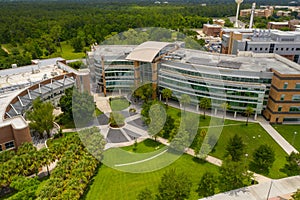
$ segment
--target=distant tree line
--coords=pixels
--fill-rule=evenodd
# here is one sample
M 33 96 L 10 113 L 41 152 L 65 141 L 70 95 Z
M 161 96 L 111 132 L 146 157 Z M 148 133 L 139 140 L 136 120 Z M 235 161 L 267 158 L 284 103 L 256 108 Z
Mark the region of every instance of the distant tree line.
M 11 46 L 7 52 L 3 45 L 0 51 L 0 68 L 9 68 L 13 62 L 19 65 L 30 64 L 31 59 L 60 56 L 61 46 L 61 42 L 66 41 L 70 44 L 76 52 L 85 51 L 88 46 L 96 42 L 100 43 L 113 33 L 119 33 L 127 30 L 131 28 L 150 27 L 161 27 L 179 31 L 183 31 L 184 29 L 201 28 L 207 22 L 213 23 L 211 17 L 224 17 L 234 15 L 235 11 L 235 4 L 217 5 L 204 7 L 198 4 L 178 4 L 160 5 L 134 4 L 125 2 L 113 3 L 114 2 L 107 3 L 99 1 L 79 2 L 23 2 L 0 2 L 0 43 Z

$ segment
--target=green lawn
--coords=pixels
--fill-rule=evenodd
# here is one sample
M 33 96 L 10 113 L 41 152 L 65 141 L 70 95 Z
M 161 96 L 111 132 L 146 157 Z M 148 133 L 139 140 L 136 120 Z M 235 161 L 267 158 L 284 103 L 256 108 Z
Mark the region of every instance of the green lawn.
M 252 123 L 247 126 L 243 124 L 234 126 L 224 126 L 220 137 L 216 146 L 215 147 L 215 151 L 210 154 L 216 157 L 222 159 L 224 158 L 225 150 L 227 144 L 230 137 L 234 136 L 235 133 L 242 137 L 243 140 L 246 145 L 246 153 L 249 155 L 247 159 L 245 155 L 245 162 L 251 162 L 252 158 L 253 151 L 257 148 L 262 144 L 267 144 L 273 148 L 275 152 L 275 157 L 276 159 L 271 169 L 269 174 L 266 176 L 276 179 L 286 177 L 286 174 L 279 172 L 286 162 L 285 158 L 287 155 L 283 150 L 259 124 L 255 123 Z M 212 131 L 215 129 L 211 127 Z
M 184 154 L 180 158 L 170 165 L 162 169 L 156 171 L 145 173 L 128 173 L 113 169 L 104 165 L 99 168 L 95 177 L 94 178 L 92 183 L 84 198 L 88 200 L 98 200 L 102 199 L 104 200 L 108 199 L 112 200 L 116 199 L 129 200 L 135 199 L 138 193 L 142 190 L 146 188 L 150 189 L 155 193 L 157 193 L 157 188 L 160 181 L 161 177 L 165 171 L 173 167 L 178 172 L 185 172 L 190 178 L 193 183 L 190 199 L 198 199 L 197 193 L 195 192 L 198 183 L 203 173 L 207 171 L 217 174 L 219 168 L 206 162 L 201 163 L 196 159 L 189 155 Z M 161 149 L 164 146 L 151 140 L 146 140 L 146 141 L 139 143 L 137 147 L 137 152 L 143 153 L 155 151 L 158 145 Z M 122 149 L 126 150 L 131 151 L 133 147 L 125 147 Z
M 144 141 L 137 144 L 137 148 L 135 152 L 138 153 L 146 153 L 151 152 L 156 149 L 160 149 L 164 147 L 164 145 L 160 143 L 150 139 L 148 139 L 144 140 Z M 130 152 L 133 152 L 133 145 L 131 146 L 122 147 L 122 149 Z
M 62 51 L 61 53 L 60 48 L 57 48 L 57 50 L 61 55 L 61 57 L 67 59 L 67 60 L 80 59 L 85 57 L 85 53 L 83 52 L 75 53 L 73 47 L 66 41 L 62 42 L 61 43 Z
M 268 144 L 274 149 L 276 158 L 272 168 L 271 167 L 270 172 L 267 176 L 275 179 L 279 178 L 286 177 L 286 174 L 279 172 L 286 162 L 285 158 L 287 155 L 283 150 L 269 135 L 258 123 L 250 123 L 246 127 L 245 122 L 241 121 L 235 121 L 226 119 L 223 127 L 222 119 L 208 116 L 204 120 L 202 115 L 199 119 L 200 120 L 199 125 L 200 128 L 210 126 L 208 134 L 216 134 L 221 133 L 214 151 L 209 154 L 221 159 L 224 159 L 225 149 L 228 142 L 229 138 L 237 134 L 242 137 L 244 142 L 246 145 L 246 152 L 248 155 L 246 162 L 250 162 L 252 158 L 253 151 L 257 148 L 262 144 Z M 169 107 L 167 113 L 173 117 L 174 119 L 180 117 L 180 110 L 176 108 Z M 296 143 L 300 145 L 300 140 Z M 212 127 L 216 125 L 220 127 Z M 196 115 L 197 114 L 191 114 Z
M 130 105 L 130 103 L 126 98 L 122 97 L 118 97 L 114 98 L 111 98 L 110 100 L 110 104 L 112 111 L 120 111 L 125 109 L 129 107 Z
M 300 151 L 300 125 L 273 125 L 273 126 L 283 137 L 299 151 Z M 296 136 L 295 133 L 295 132 L 297 132 Z

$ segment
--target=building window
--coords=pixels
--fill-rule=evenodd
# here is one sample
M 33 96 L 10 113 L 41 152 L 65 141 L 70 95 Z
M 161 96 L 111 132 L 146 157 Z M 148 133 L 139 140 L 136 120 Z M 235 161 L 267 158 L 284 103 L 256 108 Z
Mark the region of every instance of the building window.
M 300 89 L 300 83 L 296 83 L 295 88 L 296 89 Z
M 286 51 L 290 50 L 288 49 L 290 48 L 286 48 Z
M 16 147 L 14 146 L 14 142 L 12 141 L 5 143 L 5 148 L 8 149 Z
M 257 51 L 257 48 L 255 48 L 255 51 Z
M 294 48 L 291 48 L 292 51 L 294 51 Z
M 300 112 L 300 107 L 298 106 L 291 106 L 289 110 L 291 112 Z
M 287 81 L 286 83 L 285 81 L 283 89 L 287 89 L 288 85 Z
M 278 49 L 279 48 L 276 48 L 276 52 Z
M 263 48 L 260 48 L 260 50 L 261 52 Z
M 300 51 L 300 48 L 296 48 L 296 51 Z
M 286 94 L 282 94 L 280 100 L 283 101 L 284 101 L 285 95 Z
M 284 48 L 281 48 L 281 50 L 282 52 Z
M 3 151 L 2 146 L 0 143 L 0 152 Z
M 249 48 L 250 52 L 252 49 L 253 48 Z
M 267 49 L 269 48 L 265 48 L 265 51 L 269 50 Z
M 282 106 L 279 106 L 278 108 L 278 112 L 281 112 L 282 110 Z
M 292 100 L 293 101 L 300 101 L 300 95 L 298 93 L 297 95 L 293 95 Z

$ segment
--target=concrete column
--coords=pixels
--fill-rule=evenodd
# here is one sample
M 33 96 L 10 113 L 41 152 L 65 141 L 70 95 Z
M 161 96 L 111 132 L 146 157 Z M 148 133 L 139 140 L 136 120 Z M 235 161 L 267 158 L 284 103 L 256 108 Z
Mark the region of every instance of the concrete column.
M 156 93 L 157 91 L 158 74 L 158 65 L 157 63 L 153 63 L 151 64 L 152 70 L 152 90 L 153 88 L 152 98 L 155 99 L 157 95 Z
M 160 93 L 159 98 L 160 102 L 162 99 L 162 95 Z
M 234 114 L 234 118 L 236 118 L 237 112 L 235 110 Z
M 215 109 L 215 115 L 217 115 L 217 111 L 218 111 L 216 107 Z
M 106 91 L 107 93 L 106 88 L 106 84 L 105 73 L 105 69 L 104 56 L 101 56 L 101 61 L 102 69 L 102 73 L 103 87 L 103 91 L 105 97 L 106 95 Z
M 182 108 L 182 104 L 180 102 L 180 108 Z
M 254 120 L 257 120 L 257 113 L 255 113 L 254 118 Z
M 134 61 L 134 81 L 135 87 L 138 87 L 140 83 L 140 62 L 138 61 Z
M 119 89 L 119 95 L 123 94 L 121 93 L 121 89 Z
M 199 110 L 199 105 L 197 103 L 196 108 L 197 113 Z

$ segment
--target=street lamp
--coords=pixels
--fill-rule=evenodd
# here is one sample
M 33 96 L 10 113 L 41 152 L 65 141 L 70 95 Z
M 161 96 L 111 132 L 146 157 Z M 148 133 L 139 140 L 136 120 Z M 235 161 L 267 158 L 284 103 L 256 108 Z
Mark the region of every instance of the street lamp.
M 246 166 L 248 155 L 246 152 L 245 156 L 244 165 Z
M 292 144 L 294 147 L 294 142 L 297 134 L 296 130 L 294 133 Z

